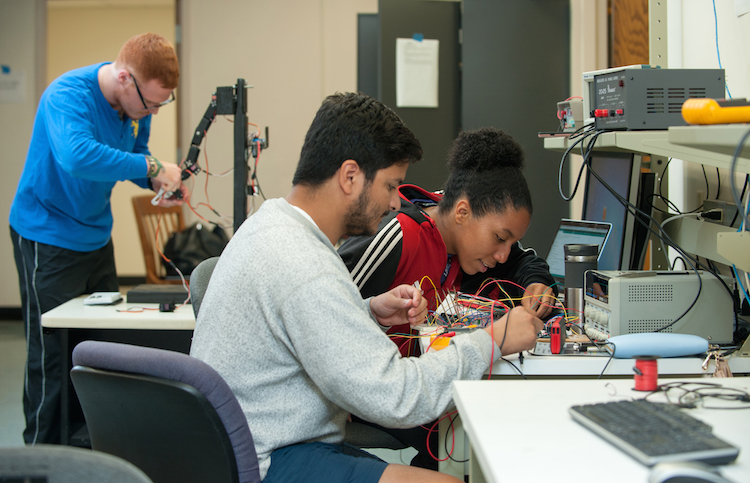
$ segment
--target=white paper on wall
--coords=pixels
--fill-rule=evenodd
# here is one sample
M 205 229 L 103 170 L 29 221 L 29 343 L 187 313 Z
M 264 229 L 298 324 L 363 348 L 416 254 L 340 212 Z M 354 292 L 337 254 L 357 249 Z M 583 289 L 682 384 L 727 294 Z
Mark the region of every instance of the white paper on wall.
M 407 38 L 398 38 L 396 45 L 396 101 L 397 107 L 413 107 L 438 108 L 438 65 L 439 41 L 435 39 L 418 40 Z

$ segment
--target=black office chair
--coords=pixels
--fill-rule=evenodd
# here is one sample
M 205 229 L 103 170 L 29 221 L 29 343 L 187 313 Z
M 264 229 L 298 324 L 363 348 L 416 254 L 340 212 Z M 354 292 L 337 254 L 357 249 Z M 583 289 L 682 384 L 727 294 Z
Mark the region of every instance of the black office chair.
M 191 302 L 196 320 L 197 318 L 200 306 L 211 276 L 219 257 L 212 257 L 200 262 L 192 272 L 190 278 L 190 292 Z
M 42 445 L 0 448 L 0 481 L 17 482 L 28 482 L 43 481 L 47 483 L 152 483 L 151 479 L 141 470 L 131 463 L 116 456 L 92 450 L 68 446 Z
M 71 372 L 72 381 L 82 407 L 93 449 L 118 456 L 136 465 L 156 483 L 227 482 L 260 483 L 257 455 L 245 415 L 230 388 L 219 374 L 204 362 L 183 353 L 124 344 L 98 341 L 83 341 L 75 347 L 72 357 L 74 366 Z
M 395 450 L 399 450 L 409 447 L 393 436 L 375 427 L 359 422 L 347 422 L 346 427 L 345 442 L 361 448 L 385 448 Z M 202 299 L 205 294 L 211 275 L 215 267 L 219 257 L 214 257 L 203 261 L 195 268 L 191 275 L 190 284 L 190 288 L 191 302 L 197 320 Z

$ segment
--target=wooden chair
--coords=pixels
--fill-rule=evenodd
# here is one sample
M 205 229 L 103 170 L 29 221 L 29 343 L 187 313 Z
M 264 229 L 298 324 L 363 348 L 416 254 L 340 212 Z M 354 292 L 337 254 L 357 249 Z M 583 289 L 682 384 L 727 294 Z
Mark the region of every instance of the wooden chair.
M 152 195 L 134 196 L 132 201 L 141 242 L 146 269 L 146 284 L 182 283 L 179 279 L 173 280 L 166 278 L 166 272 L 159 251 L 164 249 L 165 244 L 172 233 L 181 231 L 185 228 L 182 207 L 178 206 L 167 208 L 161 208 L 151 204 Z

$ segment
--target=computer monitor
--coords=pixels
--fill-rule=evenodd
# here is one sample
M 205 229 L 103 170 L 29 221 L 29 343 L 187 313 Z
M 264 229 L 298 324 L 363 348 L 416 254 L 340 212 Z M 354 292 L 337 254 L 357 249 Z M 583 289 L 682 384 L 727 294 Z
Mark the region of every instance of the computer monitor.
M 582 220 L 609 222 L 612 226 L 608 241 L 601 254 L 598 263 L 598 270 L 621 270 L 642 269 L 645 249 L 647 244 L 648 232 L 613 194 L 589 171 L 593 170 L 621 196 L 635 206 L 646 209 L 650 216 L 650 196 L 653 192 L 653 174 L 644 173 L 644 185 L 642 189 L 640 164 L 633 153 L 603 152 L 594 151 L 590 155 L 590 170 L 587 171 Z

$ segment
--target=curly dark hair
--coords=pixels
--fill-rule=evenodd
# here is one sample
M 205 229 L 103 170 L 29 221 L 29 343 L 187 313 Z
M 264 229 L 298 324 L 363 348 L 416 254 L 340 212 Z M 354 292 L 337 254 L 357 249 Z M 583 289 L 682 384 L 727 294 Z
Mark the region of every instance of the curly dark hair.
M 526 181 L 521 171 L 524 165 L 524 157 L 523 150 L 517 141 L 503 131 L 490 127 L 461 132 L 453 143 L 448 160 L 449 176 L 444 188 L 444 195 L 439 204 L 439 209 L 442 214 L 451 210 L 460 197 L 466 197 L 473 212 L 478 218 L 489 213 L 502 213 L 509 207 L 518 210 L 525 207 L 532 214 L 532 204 L 530 192 Z
M 367 181 L 372 181 L 377 171 L 387 168 L 396 163 L 414 163 L 422 158 L 422 149 L 420 143 L 395 112 L 380 102 L 364 94 L 358 93 L 337 93 L 326 98 L 317 113 L 307 133 L 301 152 L 300 159 L 293 180 L 293 185 L 302 184 L 310 186 L 317 186 L 330 179 L 347 159 L 355 160 L 363 171 Z

